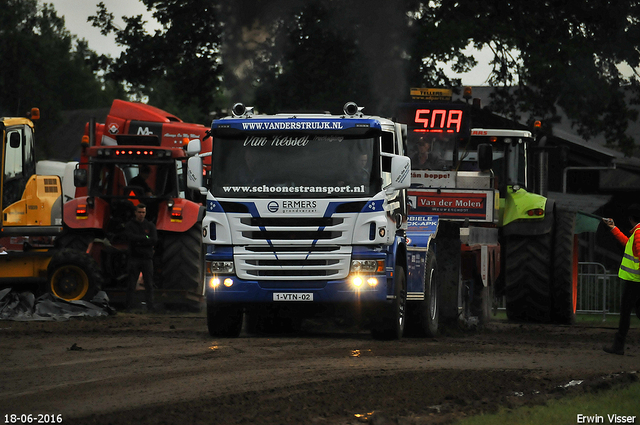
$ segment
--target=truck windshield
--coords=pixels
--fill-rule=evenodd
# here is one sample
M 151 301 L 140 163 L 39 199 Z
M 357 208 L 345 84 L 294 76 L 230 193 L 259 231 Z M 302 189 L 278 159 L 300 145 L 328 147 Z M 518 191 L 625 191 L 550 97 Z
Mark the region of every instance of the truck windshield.
M 408 145 L 412 168 L 414 170 L 435 170 L 439 171 L 448 170 L 453 167 L 453 151 L 457 134 L 439 133 L 432 133 L 414 132 L 410 131 L 408 134 Z
M 132 195 L 147 197 L 166 196 L 175 197 L 179 192 L 178 181 L 174 160 L 161 163 L 150 163 L 146 164 L 119 162 L 93 162 L 91 168 L 91 174 L 89 194 L 93 196 L 106 197 L 128 197 Z
M 247 136 L 243 135 L 235 138 L 215 138 L 213 142 L 212 155 L 212 194 L 217 197 L 285 197 L 308 198 L 335 197 L 364 197 L 371 196 L 380 191 L 380 164 L 378 159 L 379 143 L 378 138 L 353 138 L 342 135 L 323 135 L 283 136 L 275 135 Z
M 478 144 L 490 144 L 492 147 L 492 168 L 494 175 L 498 178 L 500 182 L 509 185 L 517 184 L 523 187 L 527 187 L 526 174 L 527 176 L 526 163 L 526 143 L 531 141 L 531 139 L 515 137 L 495 137 L 493 141 L 488 137 L 484 136 L 472 136 L 466 145 L 462 147 L 458 153 L 459 161 L 458 170 L 463 171 L 479 171 L 477 159 Z
M 492 169 L 495 175 L 500 177 L 508 184 L 517 184 L 525 186 L 526 166 L 526 154 L 525 143 L 529 140 L 513 137 L 498 137 L 492 142 L 489 137 L 482 137 L 474 136 L 459 140 L 457 148 L 457 161 L 454 162 L 454 135 L 429 135 L 409 133 L 408 141 L 413 170 L 428 170 L 443 171 L 447 170 L 460 171 L 479 171 L 477 153 L 479 144 L 491 144 L 493 152 L 493 160 Z
M 498 141 L 502 141 L 502 152 L 494 152 L 493 168 L 496 175 L 502 175 L 507 185 L 519 185 L 526 188 L 528 187 L 526 166 L 527 162 L 526 157 L 526 147 L 524 139 L 510 138 L 506 138 Z M 496 156 L 501 155 L 501 157 Z

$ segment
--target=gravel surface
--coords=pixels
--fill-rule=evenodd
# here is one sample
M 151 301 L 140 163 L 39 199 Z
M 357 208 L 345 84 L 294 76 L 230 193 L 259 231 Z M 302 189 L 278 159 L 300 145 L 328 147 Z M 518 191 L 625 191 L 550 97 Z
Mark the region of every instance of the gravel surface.
M 4 421 L 6 414 L 61 415 L 64 424 L 421 424 L 446 423 L 463 416 L 496 411 L 499 406 L 513 407 L 525 404 L 540 404 L 550 399 L 587 391 L 598 391 L 638 380 L 640 337 L 638 329 L 630 330 L 626 356 L 607 355 L 600 348 L 611 340 L 618 320 L 612 319 L 601 327 L 515 324 L 495 321 L 477 331 L 448 330 L 436 339 L 406 338 L 399 341 L 374 341 L 367 330 L 336 326 L 331 320 L 307 322 L 299 333 L 284 335 L 248 335 L 243 332 L 238 339 L 219 339 L 208 336 L 204 314 L 119 314 L 105 318 L 74 319 L 64 322 L 0 322 L 0 412 Z M 632 415 L 640 412 L 612 412 Z

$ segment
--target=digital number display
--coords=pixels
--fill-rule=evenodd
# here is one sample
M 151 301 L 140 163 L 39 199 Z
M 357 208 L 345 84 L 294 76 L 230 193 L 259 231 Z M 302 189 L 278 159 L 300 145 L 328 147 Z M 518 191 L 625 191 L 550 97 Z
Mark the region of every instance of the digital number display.
M 407 125 L 410 131 L 418 133 L 463 134 L 468 134 L 469 126 L 470 111 L 466 104 L 454 103 L 449 104 L 440 102 L 423 102 L 419 103 L 407 103 L 399 105 L 397 116 L 397 121 Z
M 417 109 L 415 113 L 414 124 L 421 124 L 421 128 L 415 128 L 414 131 L 419 132 L 421 131 L 426 132 L 453 133 L 459 133 L 462 125 L 463 111 L 458 109 L 452 109 L 448 110 L 444 109 Z

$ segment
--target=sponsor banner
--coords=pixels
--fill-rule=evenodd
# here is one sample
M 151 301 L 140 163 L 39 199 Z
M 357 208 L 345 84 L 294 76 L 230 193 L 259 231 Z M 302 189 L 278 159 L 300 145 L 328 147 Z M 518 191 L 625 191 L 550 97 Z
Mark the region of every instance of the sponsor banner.
M 409 252 L 409 267 L 410 278 L 413 282 L 416 291 L 421 291 L 422 286 L 424 279 L 424 275 L 416 269 L 423 267 L 426 257 L 426 250 L 428 249 L 430 240 L 437 230 L 439 217 L 428 215 L 413 215 L 408 217 L 408 224 L 406 241 Z M 423 251 L 420 253 L 415 253 L 415 251 Z M 411 292 L 411 283 L 409 289 Z
M 274 214 L 278 213 L 283 214 L 296 214 L 305 213 L 317 214 L 318 210 L 318 200 L 273 200 L 268 202 L 267 209 L 270 213 Z
M 425 187 L 430 187 L 451 188 L 455 187 L 455 172 L 447 171 L 416 170 L 415 170 L 411 170 L 411 180 L 412 184 L 421 185 Z
M 413 100 L 426 100 L 435 101 L 440 100 L 451 101 L 453 92 L 451 89 L 431 88 L 410 88 L 410 95 Z
M 433 232 L 437 229 L 438 220 L 439 216 L 429 215 L 412 215 L 408 217 L 408 231 L 412 231 Z
M 364 185 L 354 186 L 273 186 L 264 184 L 255 186 L 223 186 L 223 192 L 231 194 L 263 194 L 267 193 L 274 194 L 317 194 L 320 196 L 350 193 L 359 194 L 368 192 L 368 187 Z
M 385 214 L 385 200 L 378 197 L 384 196 L 384 191 L 380 193 L 366 202 L 361 210 L 353 209 L 353 202 L 362 202 L 363 198 L 346 198 L 338 200 L 322 199 L 292 199 L 270 198 L 262 199 L 214 198 L 209 194 L 206 205 L 208 213 L 225 213 L 224 205 L 227 203 L 235 205 L 243 205 L 246 212 L 253 217 L 273 217 L 287 215 L 293 216 L 298 215 L 310 217 L 331 217 L 335 214 L 360 214 L 364 213 Z M 349 205 L 348 211 L 338 212 L 343 205 Z
M 316 216 L 330 217 L 334 214 L 337 207 L 348 202 L 333 202 L 325 200 L 315 199 L 292 199 L 290 200 L 278 199 L 266 201 L 256 201 L 261 215 L 296 214 L 310 214 Z M 371 200 L 365 206 L 361 212 L 365 213 L 380 212 L 384 211 L 383 200 Z
M 448 192 L 440 191 L 409 191 L 408 196 L 410 207 L 410 214 L 415 215 L 437 215 L 442 218 L 461 219 L 489 220 L 489 216 L 491 212 L 491 208 L 487 209 L 487 201 L 492 202 L 492 199 L 487 199 L 491 192 L 476 192 L 452 191 Z
M 336 212 L 342 205 L 353 203 L 355 199 L 346 199 L 337 201 L 322 199 L 264 199 L 240 200 L 237 198 L 224 198 L 224 200 L 231 203 L 244 205 L 247 209 L 248 213 L 255 217 L 265 217 L 283 215 L 303 215 L 319 217 L 332 217 Z M 370 199 L 360 211 L 352 210 L 348 212 L 353 214 L 364 213 L 379 213 L 384 212 L 384 199 Z M 206 206 L 207 212 L 218 213 L 226 213 L 223 208 L 219 199 L 208 198 L 206 202 Z
M 255 118 L 250 120 L 245 119 L 237 120 L 226 120 L 214 121 L 212 127 L 221 129 L 228 128 L 232 128 L 244 131 L 339 131 L 351 128 L 372 128 L 381 129 L 380 121 L 372 119 L 325 119 L 321 118 L 313 119 L 294 119 L 290 118 L 280 119 L 263 119 Z

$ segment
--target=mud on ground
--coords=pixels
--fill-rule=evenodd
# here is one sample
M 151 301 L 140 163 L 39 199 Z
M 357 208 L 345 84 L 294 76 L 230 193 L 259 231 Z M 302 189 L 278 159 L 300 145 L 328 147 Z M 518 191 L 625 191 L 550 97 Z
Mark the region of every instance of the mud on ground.
M 220 339 L 209 337 L 203 314 L 119 314 L 107 318 L 75 319 L 65 322 L 0 322 L 1 377 L 0 382 L 0 414 L 61 414 L 64 424 L 421 424 L 448 423 L 458 417 L 496 411 L 500 406 L 513 407 L 525 404 L 541 404 L 548 400 L 584 392 L 599 391 L 636 381 L 640 362 L 640 335 L 635 328 L 629 333 L 626 356 L 607 355 L 600 348 L 611 340 L 618 320 L 612 319 L 601 327 L 513 324 L 497 321 L 474 333 L 451 328 L 436 339 L 406 338 L 400 341 L 374 341 L 366 330 L 338 327 L 329 321 L 308 322 L 299 333 L 287 335 L 243 335 L 237 339 Z M 639 412 L 609 412 L 640 416 Z

